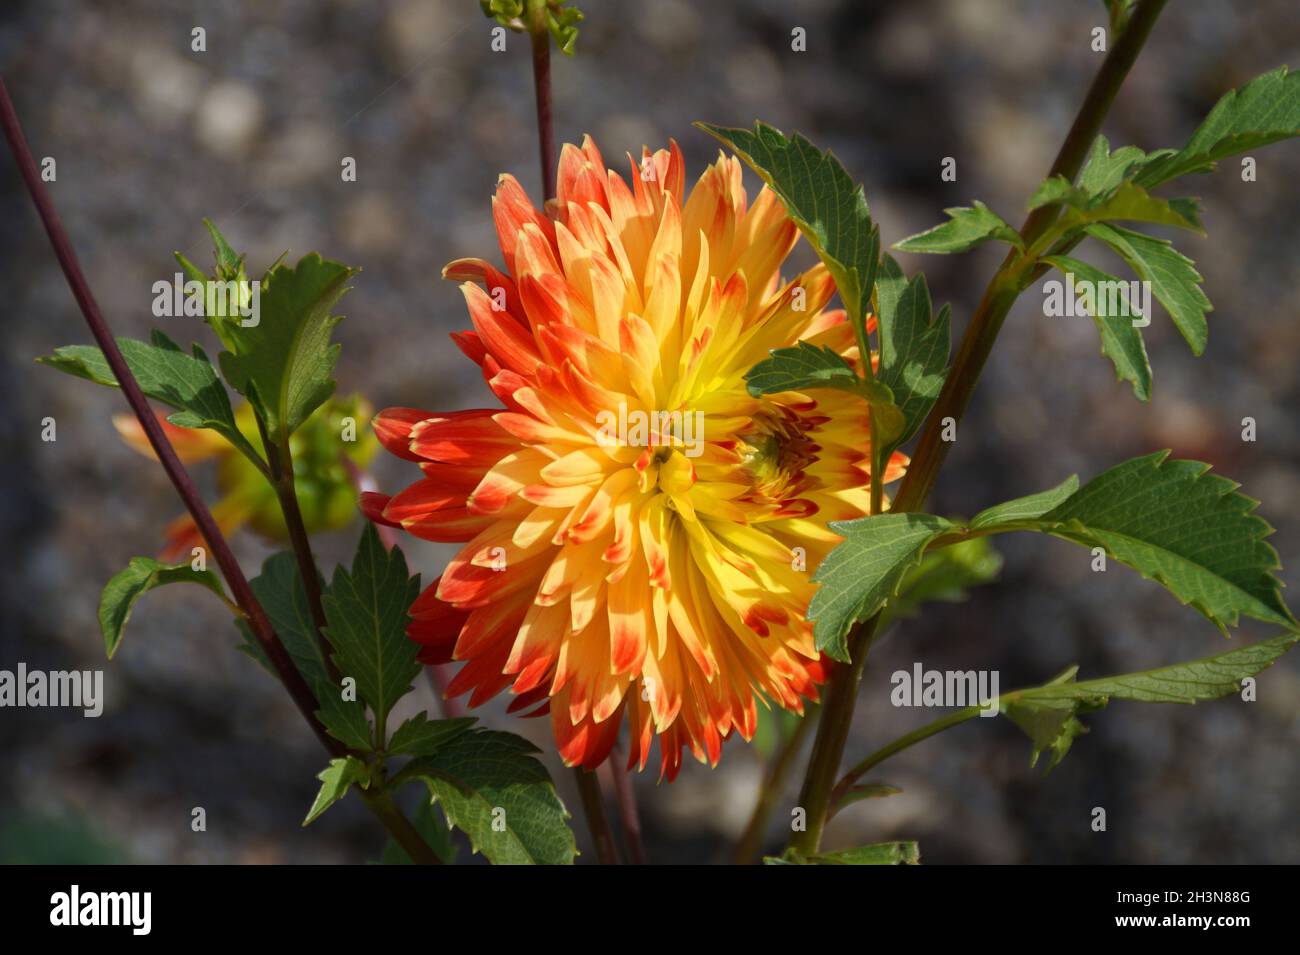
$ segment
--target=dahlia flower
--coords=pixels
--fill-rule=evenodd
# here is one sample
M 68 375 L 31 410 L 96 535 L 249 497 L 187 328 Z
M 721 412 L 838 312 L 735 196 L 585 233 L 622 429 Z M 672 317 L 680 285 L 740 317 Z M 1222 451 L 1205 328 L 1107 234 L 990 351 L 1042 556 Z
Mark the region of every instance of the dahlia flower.
M 453 261 L 443 275 L 460 282 L 474 329 L 451 336 L 482 373 L 501 407 L 444 412 L 392 407 L 374 418 L 379 440 L 394 454 L 419 464 L 424 477 L 397 495 L 363 495 L 367 516 L 428 540 L 465 545 L 413 604 L 409 631 L 427 663 L 464 662 L 446 691 L 476 706 L 508 688 L 514 697 L 509 710 L 548 713 L 564 763 L 594 768 L 608 756 L 627 717 L 629 764 L 645 768 L 655 736 L 660 740 L 661 776 L 675 777 L 684 751 L 716 765 L 722 742 L 734 732 L 749 740 L 755 730 L 758 700 L 801 712 L 827 673 L 805 617 L 818 561 L 840 540 L 826 525 L 870 512 L 870 430 L 866 405 L 844 392 L 750 396 L 744 374 L 773 350 L 802 340 L 831 347 L 854 363 L 861 359 L 843 310 L 826 309 L 835 287 L 821 264 L 786 282 L 778 272 L 799 236 L 776 196 L 766 188 L 749 204 L 738 159 L 721 156 L 686 195 L 683 158 L 675 142 L 633 164 L 630 188 L 588 139 L 561 152 L 557 196 L 539 213 L 513 176 L 501 176 L 492 207 L 505 269 L 475 257 Z M 905 459 L 896 454 L 883 479 L 899 478 Z

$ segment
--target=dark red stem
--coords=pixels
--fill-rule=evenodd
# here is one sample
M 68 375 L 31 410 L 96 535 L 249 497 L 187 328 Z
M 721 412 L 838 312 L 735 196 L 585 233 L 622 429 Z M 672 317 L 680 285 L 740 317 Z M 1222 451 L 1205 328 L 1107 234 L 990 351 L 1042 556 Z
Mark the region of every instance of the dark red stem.
M 533 0 L 529 3 L 528 18 L 528 27 L 531 41 L 543 195 L 545 201 L 555 197 L 556 181 L 556 156 L 553 131 L 550 68 L 550 38 L 546 20 L 546 3 Z

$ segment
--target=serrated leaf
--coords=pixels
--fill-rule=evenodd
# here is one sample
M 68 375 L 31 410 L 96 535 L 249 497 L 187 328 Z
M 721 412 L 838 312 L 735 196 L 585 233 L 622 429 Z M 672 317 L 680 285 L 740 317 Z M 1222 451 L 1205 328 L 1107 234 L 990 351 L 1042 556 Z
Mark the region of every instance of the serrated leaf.
M 1172 149 L 1158 150 L 1149 154 L 1134 146 L 1125 146 L 1111 152 L 1106 138 L 1099 134 L 1094 141 L 1088 157 L 1078 179 L 1078 187 L 1089 195 L 1098 195 L 1114 189 L 1148 163 L 1175 153 Z
M 814 634 L 817 649 L 844 663 L 848 660 L 847 633 L 853 624 L 871 616 L 896 594 L 906 571 L 919 563 L 925 547 L 933 540 L 957 526 L 946 520 L 932 515 L 909 513 L 886 513 L 844 522 L 831 522 L 830 528 L 845 538 L 821 563 L 812 579 L 820 585 L 813 597 L 807 613 L 808 618 L 815 621 Z
M 494 864 L 572 864 L 576 851 L 573 835 L 565 821 L 569 816 L 541 763 L 532 755 L 539 751 L 524 739 L 506 732 L 472 729 L 454 737 L 430 756 L 415 757 L 394 779 L 402 781 L 416 777 L 426 780 L 432 798 L 440 804 L 450 823 L 468 835 L 473 851 L 480 852 Z
M 1258 77 L 1240 89 L 1230 91 L 1221 98 L 1192 136 L 1185 147 L 1172 155 L 1166 155 L 1145 165 L 1135 177 L 1139 184 L 1150 187 L 1182 175 L 1210 171 L 1217 161 L 1231 155 L 1300 135 L 1300 75 L 1283 67 Z
M 294 554 L 280 551 L 264 561 L 261 574 L 250 581 L 250 586 L 289 655 L 313 692 L 320 706 L 316 714 L 328 732 L 350 748 L 364 752 L 374 748 L 373 731 L 363 703 L 356 699 L 344 699 L 341 688 L 330 679 L 328 667 L 318 639 L 307 596 Z M 246 643 L 241 649 L 263 663 L 260 647 L 245 626 Z
M 1119 221 L 1137 221 L 1183 228 L 1205 234 L 1199 219 L 1199 206 L 1195 199 L 1166 199 L 1150 195 L 1144 188 L 1130 181 L 1123 181 L 1116 186 L 1098 194 L 1091 193 L 1059 176 L 1044 181 L 1031 199 L 1030 208 L 1035 209 L 1048 205 L 1061 204 L 1066 210 L 1054 226 L 1054 233 L 1063 234 L 1096 222 Z
M 1055 256 L 1043 259 L 1067 276 L 1073 275 L 1086 282 L 1091 290 L 1090 301 L 1085 301 L 1084 306 L 1090 313 L 1100 335 L 1102 354 L 1112 360 L 1118 379 L 1131 382 L 1135 397 L 1142 401 L 1150 401 L 1152 374 L 1140 328 L 1134 325 L 1132 314 L 1123 314 L 1132 309 L 1097 307 L 1102 302 L 1117 302 L 1120 297 L 1107 294 L 1108 289 L 1119 290 L 1124 284 L 1120 280 L 1082 261 L 1065 256 Z
M 1209 466 L 1193 461 L 1167 461 L 1167 450 L 1129 461 L 1107 471 L 1077 491 L 1074 477 L 1053 489 L 984 510 L 965 526 L 931 515 L 907 513 L 882 514 L 829 525 L 845 538 L 819 565 L 813 580 L 821 585 L 808 606 L 817 648 L 840 661 L 847 659 L 846 633 L 855 622 L 868 618 L 898 596 L 908 573 L 922 562 L 926 547 L 961 542 L 968 533 L 979 536 L 1017 530 L 1038 530 L 1088 547 L 1101 546 L 1113 558 L 1154 579 L 1225 631 L 1243 615 L 1289 627 L 1297 622 L 1281 598 L 1277 552 L 1265 541 L 1273 529 L 1253 512 L 1257 502 L 1236 492 L 1236 483 L 1208 474 Z
M 747 386 L 751 396 L 823 388 L 831 388 L 847 392 L 867 401 L 877 415 L 877 425 L 882 442 L 896 442 L 905 424 L 903 413 L 895 404 L 891 391 L 877 380 L 860 378 L 846 359 L 828 347 L 801 341 L 794 347 L 775 349 L 746 375 Z
M 261 281 L 259 323 L 250 327 L 228 323 L 231 349 L 219 355 L 222 371 L 232 386 L 256 405 L 265 420 L 268 436 L 277 445 L 295 431 L 334 391 L 333 371 L 341 347 L 330 342 L 332 330 L 342 317 L 331 314 L 335 304 L 348 289 L 346 283 L 354 271 L 338 262 L 328 261 L 313 253 L 300 260 L 296 267 L 277 266 Z
M 813 388 L 835 388 L 857 394 L 861 393 L 863 383 L 847 360 L 827 346 L 816 346 L 801 340 L 793 347 L 774 349 L 769 357 L 756 365 L 745 375 L 749 393 L 754 396 Z M 878 400 L 888 400 L 893 396 L 877 387 L 874 392 Z
M 880 249 L 879 230 L 872 220 L 862 187 L 856 184 L 833 153 L 823 152 L 798 133 L 788 138 L 774 127 L 758 122 L 753 131 L 698 123 L 694 124 L 722 142 L 751 167 L 778 195 L 790 216 L 830 271 L 851 321 L 861 321 L 867 312 L 875 279 Z
M 1272 572 L 1279 567 L 1277 552 L 1265 541 L 1273 529 L 1253 512 L 1258 502 L 1237 493 L 1235 482 L 1209 473 L 1209 466 L 1199 462 L 1168 460 L 1168 450 L 1130 460 L 1105 472 L 1038 519 L 1048 533 L 1091 546 L 1102 545 L 1111 556 L 1157 581 L 1224 630 L 1237 624 L 1240 614 L 1289 627 L 1296 623 L 1280 594 L 1280 582 Z
M 1204 351 L 1208 333 L 1205 316 L 1213 307 L 1199 286 L 1202 279 L 1191 260 L 1176 250 L 1169 242 L 1113 225 L 1099 223 L 1085 227 L 1086 232 L 1111 247 L 1138 275 L 1141 280 L 1150 282 L 1152 293 L 1169 314 L 1196 356 Z
M 908 440 L 925 420 L 943 388 L 950 347 L 950 310 L 946 305 L 933 317 L 930 295 L 923 275 L 918 275 L 908 282 L 894 258 L 884 255 L 877 283 L 877 307 L 880 368 L 875 379 L 890 389 L 894 402 L 902 412 L 904 424 L 897 438 L 889 444 L 895 446 Z
M 373 525 L 366 523 L 351 570 L 339 566 L 322 598 L 327 624 L 326 635 L 333 650 L 333 658 L 342 674 L 355 678 L 359 695 L 374 713 L 378 739 L 383 740 L 388 715 L 396 701 L 408 691 L 421 668 L 417 660 L 418 645 L 407 638 L 408 610 L 419 591 L 419 576 L 408 576 L 407 564 L 400 549 L 385 550 Z
M 896 243 L 893 248 L 897 250 L 916 253 L 944 254 L 964 252 L 984 242 L 994 240 L 1004 241 L 1023 251 L 1023 241 L 1018 232 L 981 201 L 976 200 L 971 207 L 956 207 L 944 209 L 950 220 Z
M 1113 699 L 1143 702 L 1188 704 L 1220 698 L 1240 691 L 1241 681 L 1265 670 L 1300 639 L 1300 635 L 1292 632 L 1222 654 L 1141 672 L 1076 682 L 1077 667 L 1072 667 L 1044 686 L 1017 691 L 999 696 L 1000 711 L 1024 730 L 1035 746 L 1030 765 L 1036 765 L 1041 753 L 1050 753 L 1048 771 L 1059 763 L 1076 737 L 1087 731 L 1077 716 L 1104 707 Z
M 237 427 L 228 394 L 207 357 L 196 344 L 192 354 L 187 354 L 160 331 L 154 330 L 152 343 L 125 338 L 115 339 L 129 368 L 146 397 L 178 410 L 167 419 L 179 427 L 213 429 L 252 460 L 260 463 L 261 458 Z M 36 359 L 39 363 L 100 385 L 118 387 L 118 382 L 101 350 L 92 344 L 59 347 L 53 354 Z
M 473 717 L 431 720 L 422 712 L 406 721 L 393 732 L 386 748 L 387 755 L 430 755 L 440 747 L 467 730 L 478 721 Z
M 127 567 L 110 579 L 102 591 L 98 614 L 107 657 L 111 660 L 120 645 L 126 624 L 137 600 L 149 591 L 168 584 L 188 582 L 204 586 L 225 600 L 224 589 L 218 577 L 211 570 L 195 571 L 188 562 L 171 564 L 145 557 L 137 557 L 130 560 Z
M 920 863 L 920 854 L 918 842 L 913 841 L 896 841 L 853 848 L 808 856 L 807 861 L 811 864 L 824 865 L 915 865 Z
M 369 768 L 359 760 L 352 756 L 331 759 L 329 765 L 316 777 L 323 783 L 320 790 L 302 825 L 307 826 L 334 804 L 344 797 L 354 783 L 367 787 L 371 778 Z

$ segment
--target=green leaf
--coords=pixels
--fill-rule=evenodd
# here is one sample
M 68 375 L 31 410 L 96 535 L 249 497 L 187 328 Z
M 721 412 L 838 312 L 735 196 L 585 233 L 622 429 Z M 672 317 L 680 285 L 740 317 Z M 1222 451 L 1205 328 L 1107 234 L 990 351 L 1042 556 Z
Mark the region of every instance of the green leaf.
M 914 841 L 897 841 L 853 848 L 827 853 L 821 853 L 808 857 L 808 863 L 820 865 L 915 865 L 920 863 L 920 853 L 918 844 Z
M 385 550 L 373 525 L 366 523 L 351 570 L 337 567 L 332 582 L 322 597 L 327 623 L 327 636 L 334 651 L 334 660 L 344 675 L 355 678 L 359 695 L 374 713 L 379 741 L 383 741 L 388 715 L 396 701 L 408 691 L 419 672 L 418 645 L 407 638 L 408 609 L 419 592 L 419 576 L 408 576 L 406 561 L 400 549 Z
M 1105 472 L 1039 518 L 1044 531 L 1089 546 L 1103 546 L 1110 555 L 1160 583 L 1223 630 L 1238 623 L 1240 614 L 1289 627 L 1296 623 L 1280 595 L 1280 582 L 1272 573 L 1280 566 L 1277 553 L 1266 541 L 1273 529 L 1253 512 L 1258 502 L 1236 492 L 1237 483 L 1208 473 L 1209 466 L 1200 462 L 1168 460 L 1168 450 L 1130 460 Z
M 1089 547 L 1101 546 L 1113 557 L 1166 587 L 1185 604 L 1190 604 L 1224 631 L 1237 623 L 1241 614 L 1288 627 L 1296 623 L 1281 597 L 1280 582 L 1272 572 L 1280 566 L 1276 552 L 1266 539 L 1273 529 L 1253 512 L 1258 502 L 1236 492 L 1237 483 L 1208 473 L 1209 465 L 1192 461 L 1167 460 L 1169 451 L 1161 451 L 1116 465 L 1075 491 L 1078 480 L 1072 477 L 1055 489 L 1002 504 L 978 514 L 965 529 L 979 534 L 1034 529 Z
M 474 852 L 480 852 L 494 864 L 572 864 L 576 851 L 573 835 L 565 821 L 569 816 L 541 763 L 533 757 L 538 750 L 523 738 L 507 733 L 472 728 L 453 737 L 431 755 L 415 757 L 393 780 L 399 782 L 418 777 L 426 780 L 432 798 L 441 805 L 449 822 L 467 834 Z
M 1147 163 L 1166 155 L 1172 155 L 1176 150 L 1161 150 L 1148 154 L 1134 146 L 1125 146 L 1111 152 L 1106 138 L 1099 134 L 1094 141 L 1088 158 L 1078 178 L 1078 188 L 1088 195 L 1100 195 L 1116 188 Z
M 779 857 L 766 857 L 763 862 L 770 865 L 881 865 L 920 864 L 919 845 L 913 841 L 897 841 L 805 856 L 791 848 Z
M 513 29 L 524 29 L 521 20 L 525 7 L 525 0 L 480 0 L 481 9 L 485 16 Z
M 1174 249 L 1169 242 L 1116 226 L 1098 223 L 1086 227 L 1085 232 L 1111 247 L 1143 280 L 1151 283 L 1152 293 L 1168 312 L 1195 355 L 1200 355 L 1205 348 L 1208 332 L 1205 314 L 1213 308 L 1200 287 L 1201 278 L 1192 261 Z
M 186 354 L 161 331 L 153 330 L 151 343 L 125 338 L 115 339 L 128 367 L 147 397 L 178 410 L 167 418 L 171 423 L 183 428 L 208 428 L 216 431 L 251 460 L 263 467 L 260 456 L 238 429 L 227 392 L 206 355 L 198 345 L 193 346 L 193 355 Z M 52 355 L 37 358 L 39 363 L 101 385 L 117 387 L 118 383 L 103 353 L 97 346 L 74 345 L 57 348 Z
M 1144 166 L 1135 177 L 1138 183 L 1148 188 L 1182 175 L 1211 171 L 1219 159 L 1300 135 L 1300 76 L 1282 67 L 1255 79 L 1242 88 L 1225 94 L 1194 133 L 1184 148 L 1173 154 L 1165 154 Z
M 1218 655 L 1141 672 L 1079 682 L 1074 682 L 1077 667 L 1072 667 L 1044 686 L 1007 693 L 998 698 L 1001 712 L 1024 730 L 1034 744 L 1032 766 L 1044 752 L 1050 753 L 1048 771 L 1059 763 L 1068 751 L 1075 737 L 1087 731 L 1077 716 L 1104 707 L 1112 699 L 1157 703 L 1193 703 L 1220 698 L 1240 691 L 1241 681 L 1265 670 L 1300 639 L 1300 634 L 1292 632 Z
M 365 753 L 374 748 L 373 731 L 361 700 L 343 698 L 342 690 L 330 677 L 295 556 L 290 551 L 273 554 L 264 562 L 261 574 L 249 583 L 292 660 L 311 688 L 320 706 L 316 714 L 329 733 L 351 748 Z M 247 627 L 243 628 L 247 642 L 241 649 L 273 671 Z
M 246 278 L 243 255 L 237 254 L 215 224 L 209 218 L 203 218 L 203 224 L 207 229 L 214 243 L 215 267 L 214 277 L 223 280 L 237 280 Z
M 175 251 L 173 254 L 176 260 L 190 280 L 202 283 L 206 283 L 208 279 L 208 275 L 179 251 Z
M 925 420 L 943 387 L 950 347 L 950 310 L 946 305 L 934 316 L 925 277 L 919 274 L 908 283 L 894 258 L 885 255 L 882 260 L 877 286 L 877 306 L 880 367 L 875 380 L 890 390 L 894 402 L 901 410 L 904 424 L 897 438 L 889 444 L 895 446 L 908 440 Z
M 427 713 L 422 712 L 406 721 L 394 731 L 386 749 L 388 755 L 429 755 L 448 742 L 467 730 L 478 720 L 474 717 L 434 720 L 429 720 Z
M 857 785 L 850 788 L 835 802 L 833 811 L 837 813 L 846 806 L 866 799 L 883 798 L 904 793 L 901 788 L 887 784 L 874 783 Z
M 1055 204 L 1065 205 L 1065 212 L 1053 227 L 1053 235 L 1062 235 L 1092 223 L 1111 221 L 1139 221 L 1188 229 L 1204 234 L 1199 218 L 1199 204 L 1193 199 L 1169 200 L 1152 196 L 1143 188 L 1130 181 L 1123 181 L 1115 187 L 1099 194 L 1094 194 L 1070 184 L 1065 178 L 1057 176 L 1043 182 L 1030 201 L 1030 209 Z
M 307 826 L 322 814 L 328 808 L 343 798 L 354 783 L 368 787 L 370 780 L 370 770 L 364 763 L 352 756 L 331 759 L 329 765 L 316 777 L 323 783 L 320 790 L 302 825 Z
M 1079 489 L 1077 476 L 1071 476 L 1054 488 L 1008 501 L 979 512 L 967 525 L 971 530 L 979 530 L 1001 526 L 1014 525 L 1020 522 L 1035 520 L 1067 500 Z
M 255 326 L 227 325 L 233 347 L 219 356 L 223 373 L 232 386 L 251 400 L 264 418 L 269 438 L 277 445 L 288 438 L 334 391 L 333 371 L 341 347 L 330 342 L 333 328 L 342 318 L 331 314 L 334 305 L 348 289 L 346 283 L 355 271 L 337 262 L 325 260 L 313 253 L 300 260 L 296 267 L 277 266 L 261 281 L 259 321 Z
M 98 616 L 108 659 L 112 658 L 120 645 L 126 624 L 130 617 L 135 602 L 148 591 L 167 584 L 189 582 L 204 586 L 226 601 L 225 592 L 219 579 L 211 570 L 195 571 L 188 562 L 168 564 L 152 558 L 137 557 L 130 560 L 127 567 L 111 578 L 102 591 Z
M 564 6 L 560 3 L 547 4 L 547 23 L 549 31 L 561 52 L 568 56 L 573 56 L 578 33 L 578 26 L 585 17 L 577 8 Z
M 868 402 L 877 415 L 877 426 L 884 442 L 896 442 L 905 422 L 902 410 L 896 406 L 889 388 L 872 379 L 861 379 L 848 362 L 827 346 L 816 346 L 802 340 L 796 346 L 772 350 L 769 358 L 758 363 L 745 377 L 751 396 L 823 388 L 832 388 L 853 394 Z
M 458 853 L 457 846 L 451 836 L 451 829 L 440 809 L 427 799 L 423 799 L 411 819 L 412 824 L 442 863 L 446 865 L 455 864 Z M 382 855 L 381 863 L 385 865 L 414 865 L 413 861 L 396 841 L 389 836 Z
M 1088 547 L 1100 546 L 1112 557 L 1158 582 L 1225 631 L 1244 615 L 1291 628 L 1296 622 L 1281 597 L 1277 553 L 1266 541 L 1273 529 L 1253 512 L 1257 502 L 1236 492 L 1236 483 L 1207 473 L 1208 466 L 1199 462 L 1166 460 L 1168 451 L 1131 460 L 1107 471 L 1079 489 L 1073 476 L 1055 488 L 983 510 L 965 526 L 929 514 L 889 513 L 829 525 L 845 538 L 820 564 L 813 579 L 821 585 L 808 606 L 817 648 L 840 661 L 847 659 L 847 631 L 856 622 L 867 618 L 901 596 L 904 582 L 931 545 L 952 544 L 976 536 L 1019 530 L 1041 531 Z
M 746 376 L 749 393 L 753 396 L 814 388 L 834 388 L 856 394 L 863 394 L 863 383 L 848 361 L 827 346 L 816 346 L 801 340 L 796 346 L 772 350 L 770 357 L 757 364 Z M 872 382 L 869 386 L 875 386 L 871 392 L 878 400 L 891 400 L 893 396 Z
M 1013 228 L 981 201 L 976 200 L 972 207 L 957 207 L 944 209 L 951 218 L 946 222 L 904 239 L 893 246 L 896 250 L 917 253 L 949 254 L 967 251 L 984 242 L 997 239 L 1006 242 L 1023 251 L 1023 240 Z
M 851 321 L 858 322 L 864 319 L 871 298 L 880 252 L 879 230 L 872 220 L 862 186 L 856 185 L 833 153 L 821 151 L 799 133 L 788 138 L 775 128 L 759 122 L 752 131 L 698 123 L 694 124 L 722 142 L 751 167 L 777 193 L 787 211 L 831 273 Z
M 1134 322 L 1126 307 L 1110 309 L 1103 303 L 1120 301 L 1119 296 L 1109 294 L 1110 290 L 1117 290 L 1122 286 L 1120 280 L 1082 261 L 1064 256 L 1056 256 L 1043 259 L 1065 275 L 1072 275 L 1085 282 L 1090 293 L 1084 303 L 1100 333 L 1102 354 L 1112 360 L 1118 379 L 1131 382 L 1135 397 L 1142 401 L 1149 401 L 1152 381 L 1152 373 L 1140 329 Z
M 1002 504 L 980 513 L 951 539 L 969 531 L 982 534 L 1021 530 L 1037 530 L 1089 547 L 1102 546 L 1109 555 L 1165 586 L 1182 602 L 1191 605 L 1225 632 L 1243 614 L 1267 622 L 1291 627 L 1295 622 L 1280 595 L 1280 582 L 1272 572 L 1280 566 L 1276 551 L 1266 541 L 1273 528 L 1252 513 L 1258 502 L 1236 492 L 1237 483 L 1208 473 L 1209 466 L 1199 462 L 1168 460 L 1168 450 L 1130 460 L 1108 470 L 1077 490 L 1075 477 L 1051 490 Z
M 202 284 L 202 292 L 187 290 L 186 295 L 200 294 L 202 298 L 200 313 L 226 348 L 232 348 L 240 327 L 239 323 L 252 316 L 253 286 L 248 280 L 243 255 L 237 254 L 213 222 L 206 218 L 202 221 L 212 238 L 214 246 L 214 267 L 210 275 L 191 262 L 179 251 L 174 252 L 174 257 L 189 279 Z
M 910 513 L 884 513 L 846 522 L 831 522 L 830 527 L 845 538 L 821 563 L 812 579 L 820 585 L 809 606 L 807 617 L 815 621 L 814 634 L 817 649 L 842 662 L 848 662 L 847 633 L 853 624 L 870 617 L 897 593 L 906 572 L 919 563 L 925 546 L 957 525 L 933 515 Z

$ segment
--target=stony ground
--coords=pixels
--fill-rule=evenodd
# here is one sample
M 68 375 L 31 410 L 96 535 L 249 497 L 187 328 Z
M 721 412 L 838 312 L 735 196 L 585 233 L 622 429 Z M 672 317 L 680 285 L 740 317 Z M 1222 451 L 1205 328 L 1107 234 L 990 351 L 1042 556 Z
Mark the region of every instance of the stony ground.
M 0 14 L 0 61 L 37 155 L 57 158 L 55 196 L 101 304 L 119 334 L 145 334 L 153 281 L 172 274 L 172 249 L 207 259 L 201 216 L 212 216 L 255 264 L 315 249 L 366 269 L 346 301 L 340 385 L 385 404 L 470 408 L 485 399 L 475 373 L 445 336 L 466 323 L 458 292 L 437 275 L 451 257 L 494 254 L 488 201 L 498 172 L 512 170 L 535 196 L 538 190 L 528 57 L 519 37 L 497 55 L 473 0 L 89 3 L 11 0 Z M 608 157 L 676 136 L 695 170 L 715 153 L 693 119 L 744 125 L 758 117 L 834 148 L 867 192 L 889 242 L 939 221 L 941 209 L 981 197 L 1012 220 L 1050 161 L 1101 55 L 1088 47 L 1103 4 L 959 0 L 886 4 L 796 0 L 696 4 L 678 0 L 590 0 L 576 60 L 556 63 L 557 134 L 567 140 L 592 131 Z M 1163 317 L 1148 332 L 1157 395 L 1144 407 L 1116 382 L 1088 321 L 1045 318 L 1033 293 L 1014 312 L 933 501 L 938 512 L 961 514 L 1158 447 L 1211 462 L 1261 500 L 1291 582 L 1300 563 L 1297 289 L 1300 145 L 1259 151 L 1258 182 L 1242 183 L 1234 167 L 1197 182 L 1211 239 L 1183 239 L 1215 304 L 1208 355 L 1196 361 Z M 321 754 L 276 686 L 233 649 L 234 633 L 213 604 L 179 588 L 149 596 L 107 678 L 108 708 L 98 721 L 59 711 L 6 710 L 0 718 L 0 852 L 6 858 L 128 858 L 141 861 L 360 861 L 378 855 L 375 827 L 350 804 L 301 831 Z M 1051 776 L 1029 771 L 1027 741 L 1002 721 L 980 721 L 905 753 L 881 776 L 905 794 L 854 806 L 834 822 L 828 840 L 839 845 L 915 836 L 929 862 L 1294 862 L 1300 859 L 1297 662 L 1290 659 L 1262 679 L 1260 701 L 1174 709 L 1114 705 Z M 0 182 L 0 231 L 6 332 L 0 344 L 0 442 L 4 457 L 0 667 L 100 667 L 97 588 L 132 555 L 152 553 L 176 504 L 160 473 L 119 444 L 109 420 L 120 398 L 32 365 L 33 356 L 88 337 L 14 175 Z M 1086 553 L 1059 542 L 1008 539 L 1001 582 L 901 626 L 869 665 L 850 753 L 860 753 L 920 723 L 923 716 L 888 705 L 889 673 L 912 665 L 1000 669 L 1004 687 L 1044 680 L 1072 661 L 1092 676 L 1205 655 L 1227 646 L 1210 625 L 1125 568 L 1091 574 Z M 1300 65 L 1300 23 L 1289 0 L 1231 3 L 1173 3 L 1105 127 L 1114 144 L 1177 145 L 1224 89 L 1281 64 Z M 637 781 L 655 860 L 717 860 L 745 821 L 762 764 L 750 749 L 733 742 L 716 772 L 690 767 L 673 787 Z M 999 253 L 990 251 L 949 259 L 906 259 L 964 324 Z M 436 574 L 446 550 L 412 541 L 407 552 L 425 575 Z M 324 561 L 346 557 L 353 529 L 323 542 Z M 384 461 L 377 476 L 390 489 L 411 476 L 399 462 Z M 485 718 L 544 739 L 545 726 L 508 721 L 493 709 Z M 247 535 L 237 545 L 249 568 L 268 550 Z M 1092 807 L 1108 809 L 1108 833 L 1090 831 Z M 43 417 L 58 420 L 57 443 L 38 440 Z M 340 182 L 342 156 L 356 158 L 358 181 Z M 1239 440 L 1243 416 L 1258 420 L 1258 441 Z M 790 30 L 807 29 L 807 53 L 790 51 Z M 958 181 L 940 182 L 940 161 L 957 159 Z M 190 832 L 191 809 L 206 808 L 207 832 Z M 193 27 L 207 29 L 207 52 L 190 52 Z

